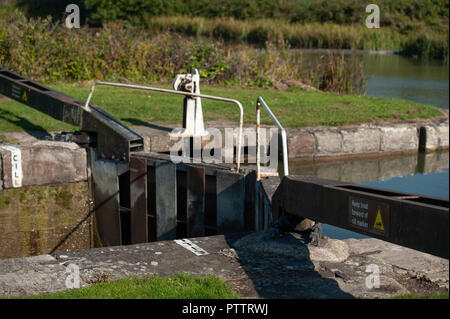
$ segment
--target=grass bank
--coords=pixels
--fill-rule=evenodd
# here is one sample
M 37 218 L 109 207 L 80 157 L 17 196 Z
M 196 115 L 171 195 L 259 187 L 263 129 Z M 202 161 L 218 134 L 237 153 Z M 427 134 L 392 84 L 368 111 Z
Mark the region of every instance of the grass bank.
M 296 80 L 323 90 L 330 90 L 342 93 L 360 93 L 364 91 L 364 67 L 358 57 L 344 58 L 342 54 L 327 54 L 317 58 L 317 61 L 305 61 L 302 55 L 291 51 L 285 42 L 268 42 L 263 50 L 244 44 L 231 44 L 205 37 L 193 37 L 181 36 L 172 32 L 151 31 L 119 22 L 106 25 L 98 30 L 86 27 L 76 30 L 70 30 L 59 24 L 55 24 L 49 19 L 28 19 L 19 11 L 15 11 L 8 18 L 0 21 L 0 65 L 37 80 L 52 81 L 75 81 L 99 79 L 108 80 L 152 81 L 171 80 L 177 73 L 185 73 L 188 68 L 199 68 L 204 82 L 231 85 L 270 87 L 284 80 Z
M 237 99 L 241 102 L 244 108 L 244 123 L 249 124 L 255 124 L 255 103 L 258 96 L 262 96 L 283 125 L 292 128 L 321 125 L 330 126 L 365 123 L 375 123 L 381 121 L 419 119 L 435 117 L 442 115 L 438 108 L 400 99 L 392 99 L 354 95 L 339 95 L 334 93 L 305 91 L 292 87 L 285 91 L 272 89 L 228 87 L 219 87 L 203 85 L 201 90 L 203 94 L 216 95 Z M 127 125 L 165 124 L 182 124 L 182 97 L 169 95 L 161 93 L 128 89 L 104 87 L 99 86 L 96 90 L 92 102 L 117 118 Z M 0 102 L 0 131 L 44 130 L 49 131 L 74 129 L 74 127 L 60 122 L 31 108 L 14 101 Z M 203 99 L 202 102 L 205 121 L 218 120 L 229 120 L 239 122 L 239 113 L 236 105 Z M 48 86 L 81 100 L 86 100 L 91 86 L 85 83 L 71 84 L 55 83 Z M 264 111 L 261 120 L 263 124 L 273 125 L 272 121 Z M 167 84 L 159 87 L 170 88 Z
M 118 21 L 126 21 L 133 25 L 160 31 L 170 30 L 185 35 L 200 35 L 264 45 L 267 40 L 276 41 L 282 39 L 294 47 L 303 48 L 317 48 L 389 50 L 398 50 L 407 55 L 427 58 L 448 59 L 448 34 L 449 0 L 377 0 L 380 11 L 380 29 L 366 29 L 365 24 L 367 3 L 356 0 L 301 0 L 241 0 L 237 1 L 203 0 L 172 0 L 168 1 L 152 0 L 123 0 L 119 2 L 111 2 L 100 0 L 74 0 L 81 8 L 82 20 L 91 26 L 99 26 Z M 25 11 L 28 16 L 40 17 L 53 16 L 54 21 L 61 21 L 66 4 L 57 0 L 36 0 L 34 1 L 12 1 L 7 7 L 11 9 L 18 7 Z
M 404 294 L 393 297 L 392 299 L 449 299 L 449 294 L 448 292 L 446 293 L 433 293 L 424 295 Z
M 264 19 L 253 21 L 244 21 L 231 18 L 218 18 L 210 19 L 199 17 L 192 18 L 188 17 L 178 16 L 174 17 L 153 17 L 147 21 L 146 25 L 149 29 L 159 31 L 171 31 L 186 35 L 201 35 L 221 39 L 263 45 L 268 41 L 284 41 L 294 48 L 322 48 L 345 49 L 378 50 L 394 50 L 404 55 L 435 59 L 448 60 L 449 51 L 448 46 L 448 27 L 443 25 L 439 28 L 435 26 L 428 26 L 423 23 L 410 23 L 401 28 L 386 26 L 379 29 L 368 29 L 364 24 L 364 19 L 353 25 L 330 23 L 332 22 L 288 23 L 284 20 Z
M 241 297 L 233 292 L 225 282 L 214 276 L 202 277 L 196 277 L 180 274 L 175 276 L 167 277 L 153 276 L 145 278 L 128 278 L 115 281 L 110 281 L 95 283 L 87 287 L 55 293 L 50 293 L 26 297 L 29 299 L 240 299 Z M 431 293 L 425 295 L 403 294 L 388 299 L 449 299 L 448 293 Z
M 88 287 L 56 293 L 43 294 L 29 297 L 31 299 L 235 299 L 240 298 L 228 286 L 225 282 L 214 276 L 202 277 L 194 277 L 181 274 L 176 276 L 166 277 L 152 276 L 144 279 L 130 278 L 115 281 L 93 284 Z
M 357 24 L 363 22 L 368 14 L 365 10 L 367 3 L 357 0 L 301 0 L 230 0 L 226 1 L 218 0 L 171 0 L 167 1 L 155 0 L 124 0 L 113 2 L 101 0 L 72 0 L 79 5 L 83 13 L 82 20 L 92 25 L 99 25 L 107 22 L 119 20 L 126 20 L 135 24 L 144 24 L 151 18 L 158 16 L 183 16 L 213 18 L 222 17 L 232 18 L 240 20 L 279 19 L 288 22 L 314 23 L 333 23 L 341 25 Z M 378 0 L 377 4 L 380 8 L 382 18 L 380 22 L 382 27 L 392 27 L 399 29 L 408 28 L 411 24 L 420 23 L 426 26 L 444 25 L 443 19 L 448 18 L 449 0 Z M 66 5 L 59 0 L 36 0 L 32 1 L 22 0 L 17 1 L 8 0 L 18 6 L 25 9 L 29 15 L 40 16 L 52 15 L 58 20 Z

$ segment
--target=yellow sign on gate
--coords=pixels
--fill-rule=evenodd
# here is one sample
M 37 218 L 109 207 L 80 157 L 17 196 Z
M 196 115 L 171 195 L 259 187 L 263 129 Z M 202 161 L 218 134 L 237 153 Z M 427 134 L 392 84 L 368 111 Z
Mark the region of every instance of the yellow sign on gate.
M 383 231 L 384 231 L 384 228 L 382 219 L 381 215 L 380 208 L 378 208 L 376 218 L 374 223 L 373 228 L 376 229 Z
M 28 98 L 27 95 L 26 90 L 24 90 L 22 96 L 22 100 L 26 102 L 27 102 Z

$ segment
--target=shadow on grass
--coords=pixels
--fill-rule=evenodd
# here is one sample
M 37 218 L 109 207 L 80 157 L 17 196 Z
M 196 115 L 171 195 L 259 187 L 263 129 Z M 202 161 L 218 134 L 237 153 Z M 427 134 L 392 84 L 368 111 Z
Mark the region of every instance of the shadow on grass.
M 162 126 L 145 122 L 141 120 L 132 118 L 123 118 L 122 121 L 125 121 L 137 126 L 143 126 L 154 129 L 170 132 L 174 129 L 173 128 L 167 127 Z
M 8 111 L 0 109 L 0 118 L 14 125 L 23 129 L 27 133 L 35 138 L 40 139 L 51 136 L 49 132 L 44 128 L 31 122 L 27 119 Z

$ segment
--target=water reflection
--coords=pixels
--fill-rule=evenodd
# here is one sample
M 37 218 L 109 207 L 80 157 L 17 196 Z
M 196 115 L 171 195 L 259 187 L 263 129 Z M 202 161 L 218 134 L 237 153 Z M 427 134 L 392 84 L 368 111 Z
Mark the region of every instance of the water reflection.
M 366 94 L 370 96 L 375 96 L 406 99 L 421 103 L 432 105 L 447 109 L 449 108 L 449 68 L 448 64 L 440 61 L 414 59 L 395 55 L 383 56 L 369 55 L 371 56 L 363 56 L 366 68 L 367 87 Z
M 432 196 L 449 198 L 449 186 L 448 182 L 449 174 L 449 152 L 426 154 L 374 159 L 363 159 L 327 162 L 302 163 L 298 161 L 290 161 L 290 174 L 305 174 L 347 182 L 359 183 L 364 185 Z M 396 55 L 374 55 L 367 51 L 353 51 L 337 50 L 347 55 L 358 55 L 364 62 L 367 82 L 366 95 L 393 98 L 399 98 L 449 109 L 449 67 L 448 62 L 409 58 Z M 347 238 L 360 238 L 364 236 L 324 224 L 324 233 L 330 237 L 342 239 Z M 327 50 L 292 50 L 302 55 L 306 63 L 309 59 L 313 64 L 318 55 L 327 54 Z
M 336 54 L 343 52 L 345 56 L 356 55 L 364 62 L 365 68 L 365 79 L 367 80 L 366 95 L 390 98 L 398 98 L 405 99 L 425 104 L 432 105 L 447 109 L 449 108 L 449 66 L 448 62 L 436 60 L 417 59 L 391 54 L 386 55 L 372 54 L 368 51 L 341 50 L 293 50 L 293 54 L 303 54 L 303 60 L 307 63 L 317 63 L 317 55 L 323 55 L 330 51 L 332 51 Z
M 332 161 L 312 161 L 308 162 L 292 159 L 289 163 L 289 169 L 291 174 L 296 175 L 313 175 L 322 178 L 354 183 L 363 183 L 373 181 L 383 181 L 395 177 L 402 177 L 411 176 L 417 174 L 427 174 L 433 172 L 442 172 L 449 167 L 449 152 L 436 152 L 427 154 L 422 153 L 418 154 L 383 157 L 349 159 Z

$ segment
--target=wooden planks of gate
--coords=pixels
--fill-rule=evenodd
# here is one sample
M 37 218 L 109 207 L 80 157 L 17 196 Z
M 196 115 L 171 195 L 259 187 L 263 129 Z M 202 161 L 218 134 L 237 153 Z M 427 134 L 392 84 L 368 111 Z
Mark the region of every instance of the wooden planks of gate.
M 217 208 L 216 210 L 217 214 L 217 225 L 219 233 L 240 232 L 244 231 L 245 215 L 245 180 L 243 175 L 235 173 L 223 171 L 218 171 L 216 176 Z
M 148 241 L 155 241 L 175 239 L 176 237 L 177 216 L 176 165 L 167 161 L 147 161 L 147 171 L 147 182 L 148 222 L 149 232 Z
M 206 231 L 214 233 L 239 232 L 245 230 L 246 187 L 244 174 L 234 172 L 227 166 L 184 163 L 175 164 L 163 154 L 155 154 L 139 153 L 132 156 L 130 160 L 130 184 L 131 244 L 149 241 L 171 240 L 177 238 L 177 227 L 182 227 L 182 231 L 178 230 L 178 237 L 195 237 L 204 236 Z M 208 184 L 210 189 L 206 189 Z
M 151 241 L 172 240 L 178 238 L 184 238 L 267 229 L 270 225 L 269 215 L 271 214 L 270 202 L 262 187 L 258 184 L 254 171 L 244 170 L 237 174 L 231 165 L 224 164 L 174 163 L 167 154 L 137 152 L 132 154 L 129 162 L 117 162 L 99 159 L 95 151 L 90 150 L 96 218 L 99 236 L 102 246 L 143 243 Z
M 118 176 L 120 175 L 120 168 L 117 162 L 99 159 L 97 154 L 93 149 L 89 149 L 89 155 L 91 163 L 93 191 L 94 198 L 96 222 L 100 241 L 103 246 L 114 246 L 122 244 L 121 223 L 120 219 L 119 186 Z
M 205 199 L 206 189 L 205 168 L 200 166 L 188 165 L 187 168 L 187 196 L 186 200 L 187 204 L 187 213 L 186 217 L 187 229 L 187 237 L 199 237 L 205 235 Z
M 131 157 L 130 162 L 130 222 L 131 244 L 148 242 L 148 231 L 147 220 L 148 216 L 147 201 L 147 161 L 145 158 Z

